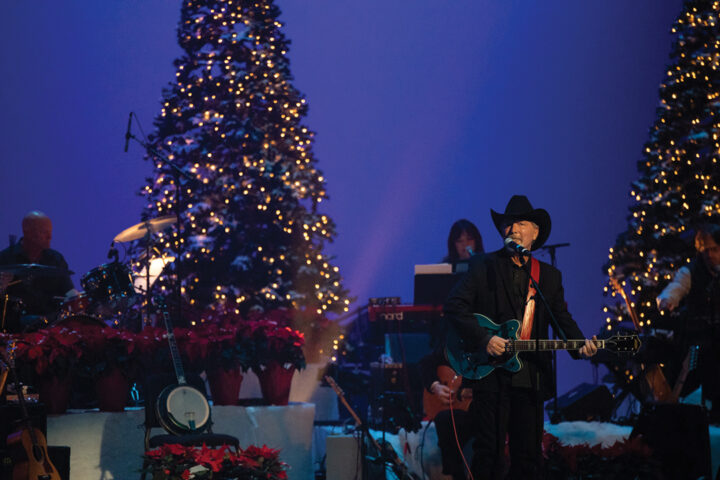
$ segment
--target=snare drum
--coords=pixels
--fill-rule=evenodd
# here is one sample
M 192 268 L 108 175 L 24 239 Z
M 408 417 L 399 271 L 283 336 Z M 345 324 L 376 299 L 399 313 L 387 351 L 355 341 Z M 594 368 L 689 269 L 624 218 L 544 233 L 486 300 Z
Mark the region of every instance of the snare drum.
M 60 318 L 65 318 L 77 315 L 88 314 L 91 301 L 88 295 L 84 292 L 80 292 L 76 295 L 65 299 L 61 305 L 60 310 Z
M 132 278 L 129 268 L 124 264 L 113 262 L 115 263 L 104 264 L 91 270 L 81 278 L 81 284 L 89 297 L 92 301 L 101 304 L 109 305 L 115 308 L 119 308 L 129 305 L 134 299 L 135 293 L 133 285 Z

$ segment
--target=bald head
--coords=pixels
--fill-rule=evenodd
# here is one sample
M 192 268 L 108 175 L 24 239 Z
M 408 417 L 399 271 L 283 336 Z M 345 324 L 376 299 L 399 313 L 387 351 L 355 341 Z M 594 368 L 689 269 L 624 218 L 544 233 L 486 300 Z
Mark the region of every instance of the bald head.
M 45 214 L 39 211 L 31 211 L 22 219 L 23 241 L 23 246 L 27 253 L 41 252 L 50 247 L 50 243 L 52 236 L 52 222 Z

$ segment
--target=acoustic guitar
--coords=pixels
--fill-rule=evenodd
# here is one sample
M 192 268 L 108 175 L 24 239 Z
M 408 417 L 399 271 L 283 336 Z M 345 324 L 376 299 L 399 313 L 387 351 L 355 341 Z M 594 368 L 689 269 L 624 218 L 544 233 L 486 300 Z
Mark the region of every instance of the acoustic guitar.
M 455 410 L 467 411 L 473 398 L 465 396 L 458 399 L 457 395 L 460 390 L 462 379 L 453 369 L 445 365 L 438 365 L 436 372 L 437 378 L 440 383 L 450 388 L 452 401 L 452 408 Z M 451 405 L 443 403 L 440 398 L 424 389 L 423 392 L 423 406 L 424 412 L 429 420 L 433 420 L 439 412 L 449 409 Z
M 542 339 L 538 340 L 522 340 L 517 338 L 520 325 L 518 320 L 509 320 L 501 324 L 497 324 L 484 315 L 474 314 L 479 325 L 487 330 L 491 335 L 495 335 L 509 340 L 504 354 L 496 357 L 490 355 L 485 351 L 474 351 L 466 346 L 463 339 L 455 329 L 449 329 L 445 353 L 448 361 L 455 372 L 467 378 L 476 380 L 486 377 L 496 368 L 502 368 L 511 372 L 518 372 L 522 367 L 522 362 L 518 355 L 521 352 L 565 350 L 578 350 L 585 345 L 585 339 L 561 340 Z M 598 349 L 605 349 L 620 354 L 633 354 L 638 351 L 641 343 L 638 335 L 616 335 L 610 338 L 599 340 L 592 340 Z
M 32 426 L 25 402 L 22 388 L 15 369 L 14 358 L 14 342 L 11 349 L 8 362 L 20 405 L 22 416 L 20 429 L 7 437 L 7 445 L 12 449 L 23 453 L 16 456 L 21 456 L 25 459 L 17 462 L 13 468 L 12 480 L 61 480 L 59 473 L 49 458 L 46 439 L 40 430 Z

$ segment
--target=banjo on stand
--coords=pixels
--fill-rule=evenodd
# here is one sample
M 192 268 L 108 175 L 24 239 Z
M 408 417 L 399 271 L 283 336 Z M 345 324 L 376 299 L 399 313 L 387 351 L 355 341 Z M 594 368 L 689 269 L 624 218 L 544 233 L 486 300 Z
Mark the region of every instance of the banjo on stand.
M 177 384 L 165 387 L 157 398 L 156 411 L 160 425 L 168 432 L 175 435 L 181 435 L 193 433 L 200 433 L 208 429 L 211 424 L 211 415 L 210 406 L 204 394 L 199 390 L 191 386 L 187 383 L 172 325 L 164 300 L 161 300 L 161 307 L 177 382 Z

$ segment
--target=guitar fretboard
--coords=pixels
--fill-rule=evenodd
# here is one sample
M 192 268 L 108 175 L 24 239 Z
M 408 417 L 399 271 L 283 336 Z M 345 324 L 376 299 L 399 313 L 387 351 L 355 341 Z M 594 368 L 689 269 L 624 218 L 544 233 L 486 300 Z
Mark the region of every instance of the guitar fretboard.
M 535 351 L 536 349 L 540 351 L 567 350 L 578 350 L 585 345 L 585 340 L 569 340 L 565 341 L 559 340 L 542 339 L 540 340 L 511 340 L 509 346 L 510 350 L 518 352 L 523 351 Z M 594 344 L 601 349 L 605 348 L 605 340 L 593 340 Z M 536 347 L 536 342 L 539 342 L 537 348 Z
M 165 308 L 163 311 L 163 317 L 167 332 L 167 336 L 174 368 L 176 375 L 179 384 L 187 384 L 181 360 L 181 356 L 175 338 L 171 321 L 168 313 Z

